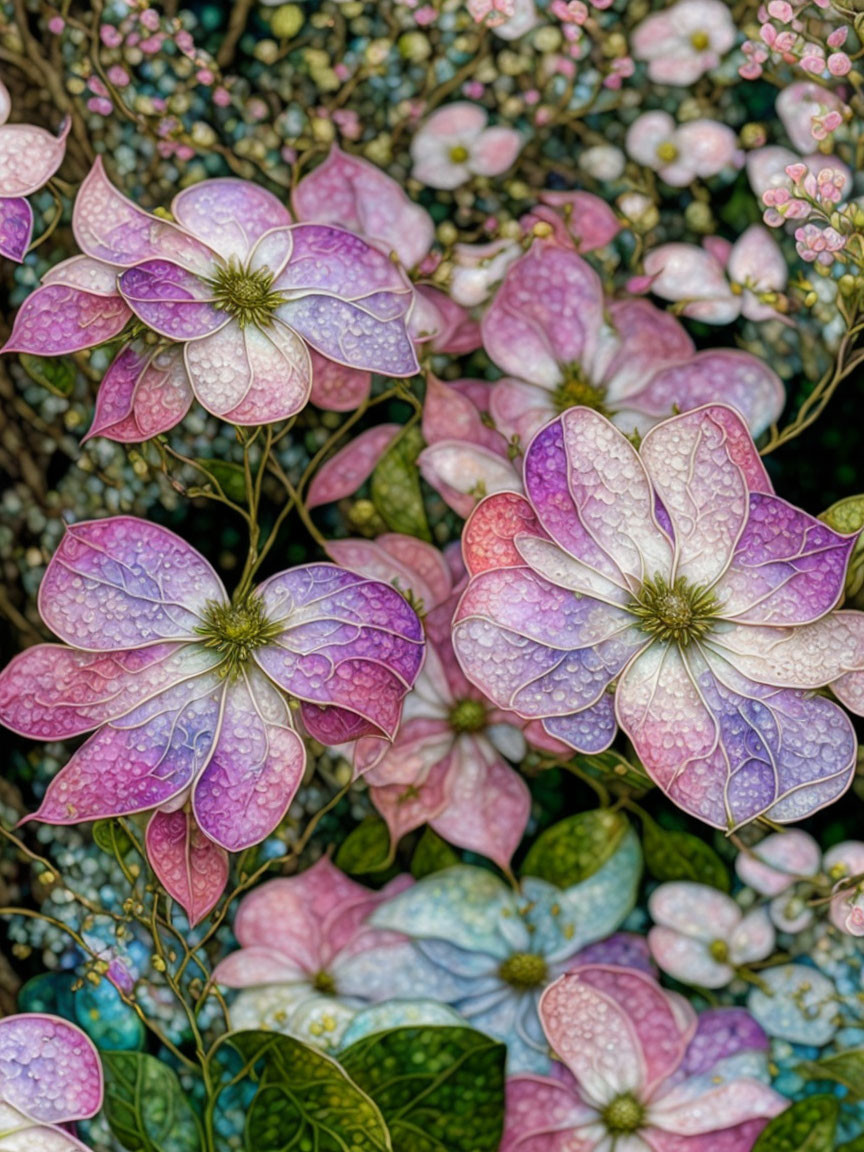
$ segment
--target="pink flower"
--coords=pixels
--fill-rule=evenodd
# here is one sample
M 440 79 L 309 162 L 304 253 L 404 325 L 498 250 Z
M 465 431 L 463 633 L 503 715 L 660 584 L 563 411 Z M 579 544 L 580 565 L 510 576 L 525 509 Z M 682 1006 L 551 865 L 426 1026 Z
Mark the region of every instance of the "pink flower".
M 835 253 L 842 250 L 846 244 L 846 237 L 830 226 L 821 227 L 811 223 L 795 230 L 796 248 L 801 258 L 807 262 L 817 262 L 822 265 L 829 266 L 834 262 Z
M 40 188 L 50 179 L 62 162 L 71 121 L 68 117 L 62 124 L 59 137 L 33 125 L 7 123 L 11 108 L 11 98 L 5 86 L 0 81 L 0 254 L 18 263 L 22 261 L 31 241 L 33 226 L 33 212 L 26 197 Z
M 57 825 L 158 809 L 171 812 L 185 806 L 206 838 L 230 852 L 261 842 L 280 823 L 302 778 L 306 757 L 288 703 L 295 698 L 306 730 L 322 743 L 335 744 L 373 733 L 392 738 L 398 726 L 401 704 L 422 663 L 423 631 L 411 608 L 392 588 L 325 564 L 311 564 L 274 575 L 241 600 L 229 601 L 220 579 L 202 556 L 169 530 L 131 517 L 120 516 L 70 526 L 47 569 L 39 592 L 43 620 L 68 646 L 42 643 L 18 655 L 0 675 L 0 720 L 15 731 L 34 738 L 64 740 L 96 729 L 50 784 L 35 818 Z M 195 826 L 148 835 L 148 848 L 165 848 L 165 871 L 175 867 L 178 835 L 194 838 Z
M 864 936 L 864 842 L 848 841 L 834 846 L 824 854 L 823 867 L 831 879 L 835 881 L 835 892 L 830 905 L 830 918 L 835 927 L 846 934 L 858 937 Z
M 604 965 L 584 965 L 561 977 L 545 991 L 540 1003 L 540 1018 L 547 1040 L 567 1069 L 555 1077 L 517 1076 L 508 1081 L 506 1124 L 500 1152 L 565 1152 L 674 1152 L 686 1148 L 695 1152 L 749 1152 L 766 1121 L 787 1107 L 789 1102 L 758 1079 L 723 1070 L 723 1060 L 741 1053 L 765 1053 L 769 1041 L 757 1023 L 742 1009 L 716 1009 L 697 1016 L 686 1000 L 661 988 L 651 976 L 639 970 Z
M 683 881 L 662 884 L 652 892 L 648 904 L 650 914 L 655 923 L 647 937 L 653 959 L 662 970 L 679 982 L 706 988 L 720 988 L 732 982 L 737 968 L 765 958 L 773 951 L 775 940 L 774 928 L 765 908 L 757 908 L 745 915 L 732 898 L 714 888 L 696 883 Z
M 841 116 L 845 106 L 842 100 L 835 92 L 811 81 L 799 81 L 781 89 L 776 99 L 775 108 L 794 148 L 804 154 L 812 153 L 814 146 L 813 122 L 817 118 L 833 112 Z
M 822 172 L 831 172 L 830 176 L 823 177 L 823 183 L 829 181 L 840 194 L 840 201 L 848 196 L 852 187 L 852 175 L 848 168 L 834 157 L 815 153 L 802 157 L 788 149 L 778 146 L 767 146 L 755 150 L 748 155 L 746 163 L 747 175 L 754 193 L 765 202 L 765 193 L 787 193 L 781 199 L 786 203 L 790 202 L 793 188 L 789 173 L 792 165 L 816 192 L 819 186 L 819 178 Z M 799 217 L 795 207 L 784 209 L 784 216 L 792 218 L 802 218 L 810 213 L 810 206 L 804 202 Z M 772 227 L 784 222 L 782 218 L 768 222 Z
M 475 176 L 494 176 L 503 173 L 514 163 L 522 144 L 519 133 L 508 127 L 488 127 L 488 115 L 482 107 L 466 102 L 456 102 L 434 111 L 417 132 L 412 141 L 411 152 L 414 163 L 412 177 L 432 188 L 455 189 Z
M 502 238 L 482 244 L 455 244 L 453 255 L 453 269 L 450 282 L 450 296 L 459 305 L 469 308 L 485 302 L 490 295 L 493 288 L 502 278 L 507 269 L 521 253 L 521 246 L 515 241 Z
M 679 0 L 675 4 L 649 16 L 636 27 L 631 38 L 632 53 L 636 59 L 648 61 L 648 75 L 654 83 L 687 86 L 694 84 L 705 72 L 717 67 L 722 56 L 732 48 L 736 39 L 736 28 L 728 5 L 718 0 Z
M 722 257 L 710 249 L 682 243 L 666 244 L 650 251 L 644 259 L 645 273 L 652 277 L 651 290 L 656 296 L 679 303 L 682 314 L 709 324 L 729 324 L 742 315 L 751 320 L 778 319 L 776 304 L 787 283 L 788 269 L 784 256 L 770 233 L 760 225 L 751 225 Z
M 677 127 L 671 115 L 662 110 L 643 113 L 628 129 L 626 137 L 627 151 L 634 160 L 657 172 L 665 182 L 673 187 L 684 187 L 696 178 L 707 178 L 717 174 L 726 168 L 741 165 L 735 133 L 725 125 L 706 119 L 694 120 Z
M 538 23 L 538 19 L 534 0 L 468 0 L 468 9 L 474 20 L 479 24 L 484 24 L 503 40 L 515 40 L 527 33 Z
M 621 225 L 614 212 L 605 201 L 590 193 L 581 191 L 564 192 L 544 191 L 538 196 L 539 202 L 520 222 L 526 233 L 531 231 L 538 222 L 551 225 L 552 237 L 559 244 L 582 253 L 600 248 L 611 242 L 620 231 Z M 607 156 L 607 162 L 615 163 L 615 156 Z M 623 157 L 616 149 L 611 149 L 621 158 L 623 168 Z
M 803 931 L 813 920 L 814 912 L 807 902 L 808 890 L 802 898 L 796 891 L 797 881 L 809 881 L 820 872 L 822 854 L 816 841 L 808 833 L 796 828 L 768 835 L 753 848 L 740 852 L 736 859 L 736 871 L 740 880 L 761 895 L 770 897 L 769 912 L 772 921 L 781 931 L 795 933 Z
M 572 408 L 535 435 L 524 461 L 525 495 L 492 495 L 475 510 L 463 531 L 463 551 L 470 578 L 454 619 L 453 644 L 463 671 L 497 706 L 542 723 L 548 733 L 582 752 L 595 753 L 609 746 L 620 723 L 653 781 L 679 806 L 712 826 L 732 830 L 763 814 L 780 823 L 794 822 L 837 799 L 851 784 L 857 743 L 849 720 L 839 706 L 812 691 L 864 666 L 864 612 L 834 610 L 841 597 L 854 536 L 842 536 L 776 497 L 741 416 L 717 404 L 673 417 L 647 431 L 638 451 L 606 418 L 584 407 Z
M 727 349 L 697 352 L 683 327 L 675 318 L 643 300 L 606 300 L 599 276 L 578 254 L 554 244 L 536 241 L 528 253 L 513 264 L 482 321 L 483 347 L 506 376 L 491 386 L 489 406 L 495 425 L 507 438 L 518 437 L 524 445 L 546 421 L 577 404 L 592 407 L 609 415 L 621 429 L 643 431 L 676 409 L 687 410 L 721 397 L 741 410 L 756 433 L 764 429 L 781 413 L 784 395 L 781 383 L 768 367 L 751 355 Z

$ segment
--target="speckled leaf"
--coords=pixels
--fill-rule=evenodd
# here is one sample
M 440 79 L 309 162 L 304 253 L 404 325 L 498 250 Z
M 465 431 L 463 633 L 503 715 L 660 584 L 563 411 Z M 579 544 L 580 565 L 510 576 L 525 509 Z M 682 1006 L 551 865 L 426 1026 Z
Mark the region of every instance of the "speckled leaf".
M 835 531 L 846 534 L 857 532 L 864 528 L 864 493 L 848 497 L 837 502 L 822 513 L 819 518 L 829 525 Z M 845 593 L 850 607 L 859 608 L 864 607 L 864 535 L 856 542 L 849 559 L 846 577 Z
M 474 1030 L 464 1027 L 400 1027 L 372 1035 L 350 1046 L 339 1058 L 349 1075 L 377 1103 L 386 1120 L 397 1152 L 497 1152 L 503 1127 L 505 1046 Z
M 569 887 L 586 879 L 594 873 L 613 855 L 628 828 L 628 822 L 621 814 L 600 809 L 565 818 L 542 833 L 528 851 L 521 869 L 522 875 L 538 877 L 562 888 Z
M 834 1097 L 819 1095 L 800 1100 L 771 1121 L 761 1133 L 753 1147 L 753 1152 L 834 1152 L 834 1137 L 838 1113 L 838 1102 Z
M 410 866 L 411 874 L 418 880 L 437 871 L 440 871 L 460 863 L 460 858 L 457 852 L 441 837 L 433 830 L 427 826 L 423 831 L 413 853 Z
M 351 875 L 363 875 L 380 871 L 388 866 L 391 861 L 390 835 L 386 823 L 376 816 L 368 816 L 344 838 L 336 853 L 335 863 L 341 870 Z
M 396 440 L 377 464 L 371 478 L 371 495 L 376 508 L 391 530 L 431 542 L 431 536 L 425 511 L 416 460 L 424 445 L 422 434 L 417 427 L 410 429 Z
M 113 1134 L 128 1152 L 200 1152 L 202 1144 L 198 1121 L 174 1071 L 159 1059 L 140 1052 L 110 1052 L 102 1054 L 105 1077 L 105 1114 Z
M 307 1147 L 323 1152 L 392 1152 L 391 1140 L 379 1109 L 332 1059 L 294 1038 L 270 1032 L 244 1031 L 229 1035 L 226 1040 L 250 1066 L 259 1066 L 260 1087 L 247 1115 L 244 1147 L 250 1152 L 287 1152 Z
M 682 831 L 669 831 L 660 827 L 647 815 L 643 814 L 643 836 L 642 845 L 646 868 L 655 879 L 663 882 L 677 880 L 692 881 L 710 886 L 725 892 L 730 891 L 730 878 L 726 866 L 714 850 L 701 838 Z
M 75 383 L 76 375 L 75 367 L 68 359 L 60 357 L 54 358 L 41 357 L 25 353 L 21 353 L 19 358 L 22 366 L 29 376 L 37 383 L 43 386 L 56 395 L 66 398 L 71 395 Z
M 799 1067 L 799 1071 L 812 1080 L 834 1081 L 847 1089 L 849 1096 L 858 1100 L 864 1099 L 864 1047 L 840 1052 L 824 1057 L 817 1061 L 805 1061 Z

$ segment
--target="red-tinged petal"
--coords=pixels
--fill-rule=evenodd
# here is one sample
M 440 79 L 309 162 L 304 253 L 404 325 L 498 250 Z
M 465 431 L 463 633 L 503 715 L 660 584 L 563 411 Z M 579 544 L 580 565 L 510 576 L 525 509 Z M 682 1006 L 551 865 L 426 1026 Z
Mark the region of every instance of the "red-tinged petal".
M 184 907 L 191 928 L 195 926 L 211 911 L 224 891 L 228 877 L 228 854 L 203 833 L 190 813 L 182 809 L 172 812 L 156 812 L 149 821 L 146 833 L 146 847 L 148 859 L 157 877 L 170 896 Z
M 525 563 L 514 543 L 515 536 L 528 535 L 547 538 L 529 501 L 519 493 L 501 492 L 488 497 L 477 506 L 465 524 L 462 537 L 463 557 L 469 574 L 474 575 L 487 570 L 505 567 L 521 567 Z
M 318 471 L 309 487 L 306 507 L 312 508 L 341 499 L 352 494 L 368 479 L 375 467 L 401 429 L 399 424 L 384 424 L 366 430 L 328 460 Z
M 318 407 L 328 411 L 351 411 L 359 407 L 369 396 L 372 376 L 368 371 L 348 367 L 328 359 L 313 350 L 310 352 L 312 373 L 311 402 Z
M 597 1112 L 582 1101 L 575 1085 L 570 1078 L 565 1081 L 560 1077 L 556 1079 L 527 1075 L 508 1078 L 507 1086 L 505 1127 L 500 1152 L 596 1152 Z
M 10 337 L 3 352 L 22 352 L 46 356 L 65 354 L 97 346 L 119 335 L 131 317 L 132 312 L 120 296 L 100 295 L 64 285 L 50 283 L 38 288 L 26 298 L 18 310 Z
M 433 764 L 424 777 L 411 784 L 395 782 L 370 785 L 370 797 L 376 809 L 386 822 L 392 843 L 396 844 L 407 833 L 431 821 L 445 809 L 448 803 L 447 790 L 451 756 L 447 755 Z
M 482 414 L 468 396 L 430 374 L 427 378 L 422 423 L 424 439 L 429 446 L 442 441 L 465 441 L 503 456 L 506 452 L 507 443 L 503 436 L 483 422 Z
M 258 240 L 269 230 L 290 225 L 292 221 L 291 214 L 276 196 L 252 182 L 233 178 L 209 179 L 181 191 L 171 202 L 172 215 L 184 229 L 207 244 L 225 260 L 234 259 L 244 264 Z
M 192 403 L 193 395 L 180 348 L 163 346 L 151 353 L 144 346 L 129 345 L 119 353 L 104 376 L 99 388 L 93 422 L 85 440 L 97 436 L 125 443 L 139 443 L 169 430 L 182 420 Z
M 0 1099 L 34 1121 L 51 1124 L 67 1123 L 95 1115 L 102 1105 L 103 1083 L 101 1064 L 94 1045 L 84 1032 L 74 1025 L 55 1016 L 35 1013 L 6 1016 L 0 1024 Z
M 56 171 L 64 157 L 66 141 L 71 125 L 71 119 L 64 122 L 60 135 L 55 135 L 39 127 L 26 124 L 3 124 L 0 128 L 0 197 L 17 197 L 26 196 L 42 187 Z
M 0 255 L 19 263 L 23 260 L 29 246 L 33 229 L 33 213 L 28 201 L 21 197 L 0 197 Z

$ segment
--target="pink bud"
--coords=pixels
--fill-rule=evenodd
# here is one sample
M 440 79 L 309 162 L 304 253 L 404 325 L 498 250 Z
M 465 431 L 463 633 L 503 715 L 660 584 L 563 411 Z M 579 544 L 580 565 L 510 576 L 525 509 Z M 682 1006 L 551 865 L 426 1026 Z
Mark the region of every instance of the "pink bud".
M 829 47 L 834 48 L 840 48 L 845 42 L 848 35 L 848 26 L 842 26 L 831 32 L 826 41 Z
M 850 59 L 846 53 L 842 52 L 832 53 L 828 58 L 827 63 L 829 72 L 834 76 L 846 76 L 851 70 L 852 65 Z

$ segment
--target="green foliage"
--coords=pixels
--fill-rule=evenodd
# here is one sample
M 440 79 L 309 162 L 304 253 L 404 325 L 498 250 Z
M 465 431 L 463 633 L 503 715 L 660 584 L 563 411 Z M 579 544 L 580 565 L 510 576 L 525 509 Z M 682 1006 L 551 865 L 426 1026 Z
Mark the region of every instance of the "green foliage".
M 848 497 L 834 504 L 820 515 L 820 519 L 837 532 L 848 534 L 860 531 L 864 526 L 864 493 Z M 845 594 L 850 606 L 859 609 L 864 607 L 864 538 L 859 537 L 851 553 L 846 575 Z
M 418 427 L 412 427 L 396 439 L 376 466 L 371 478 L 371 498 L 378 512 L 391 531 L 407 534 L 431 542 L 431 533 L 426 515 L 416 460 L 424 445 L 422 434 Z
M 134 846 L 131 839 L 116 819 L 108 818 L 95 821 L 92 827 L 93 840 L 100 849 L 108 855 L 117 859 L 124 859 L 132 850 Z
M 430 874 L 448 868 L 461 862 L 458 854 L 451 846 L 428 826 L 423 831 L 412 856 L 410 869 L 413 876 L 417 881 Z
M 65 357 L 56 357 L 46 358 L 24 353 L 20 353 L 20 362 L 27 374 L 37 383 L 43 386 L 56 395 L 65 398 L 72 394 L 76 378 L 75 364 Z
M 340 1059 L 348 1074 L 379 1106 L 391 1133 L 394 1152 L 497 1152 L 503 1128 L 505 1046 L 468 1027 L 400 1027 L 364 1038 L 345 1050 Z
M 850 1096 L 859 1100 L 864 1098 L 864 1047 L 845 1051 L 824 1057 L 817 1061 L 808 1061 L 800 1064 L 800 1071 L 812 1080 L 830 1080 L 842 1085 L 847 1089 Z
M 112 1132 L 122 1146 L 132 1152 L 201 1152 L 202 1140 L 198 1120 L 189 1103 L 176 1074 L 170 1067 L 155 1057 L 139 1052 L 106 1052 L 101 1054 L 105 1078 L 105 1115 Z
M 521 869 L 522 875 L 538 877 L 563 888 L 583 881 L 597 871 L 615 852 L 628 828 L 628 822 L 623 815 L 602 808 L 566 818 L 543 832 L 528 851 Z
M 652 782 L 643 768 L 632 763 L 616 751 L 611 749 L 601 753 L 589 755 L 576 754 L 573 761 L 581 772 L 601 782 L 607 787 L 632 794 L 643 793 L 652 787 Z
M 212 459 L 202 459 L 197 462 L 213 477 L 227 497 L 236 504 L 245 505 L 246 499 L 246 477 L 243 467 L 235 462 Z
M 392 863 L 390 836 L 386 823 L 379 817 L 370 814 L 346 836 L 337 850 L 334 861 L 337 867 L 350 875 L 364 875 L 382 871 Z
M 838 1115 L 838 1102 L 833 1096 L 819 1095 L 800 1100 L 771 1121 L 761 1133 L 753 1147 L 753 1152 L 835 1152 L 834 1139 Z
M 662 828 L 646 814 L 642 814 L 643 826 L 642 845 L 646 869 L 655 879 L 663 882 L 679 880 L 692 881 L 710 886 L 729 893 L 731 885 L 728 869 L 713 848 L 699 837 L 683 831 L 669 831 Z

